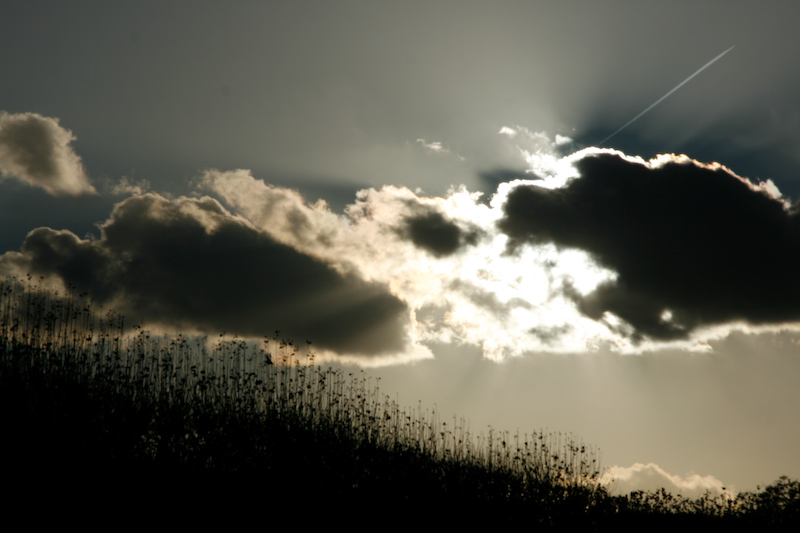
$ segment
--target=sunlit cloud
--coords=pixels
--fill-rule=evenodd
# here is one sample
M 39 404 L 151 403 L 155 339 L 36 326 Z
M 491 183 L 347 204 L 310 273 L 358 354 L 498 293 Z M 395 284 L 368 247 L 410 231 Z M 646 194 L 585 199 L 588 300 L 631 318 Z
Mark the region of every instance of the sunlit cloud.
M 434 154 L 451 155 L 455 155 L 459 160 L 464 161 L 465 159 L 463 156 L 456 154 L 449 149 L 445 147 L 441 141 L 437 141 L 429 142 L 422 138 L 417 138 L 416 142 L 423 147 L 429 152 Z
M 569 137 L 558 134 L 554 139 L 545 133 L 533 131 L 525 127 L 517 125 L 513 127 L 503 126 L 498 133 L 514 140 L 514 145 L 527 167 L 525 172 L 533 178 L 545 178 L 544 186 L 555 187 L 563 186 L 565 180 L 576 175 L 572 167 L 570 158 L 565 157 L 575 146 L 574 141 Z
M 690 473 L 684 476 L 672 474 L 667 472 L 655 463 L 636 463 L 629 467 L 611 466 L 602 476 L 601 481 L 614 494 L 624 495 L 634 491 L 657 491 L 663 487 L 670 493 L 690 498 L 699 498 L 707 493 L 713 496 L 734 493 L 733 488 L 725 486 L 723 482 L 711 475 L 704 476 L 694 473 Z
M 558 351 L 581 350 L 597 343 L 605 327 L 579 315 L 570 299 L 563 294 L 565 284 L 582 293 L 590 290 L 613 274 L 593 264 L 581 250 L 560 251 L 551 246 L 528 250 L 522 257 L 506 255 L 507 237 L 495 229 L 503 211 L 480 203 L 478 194 L 459 189 L 442 198 L 422 197 L 408 189 L 391 187 L 361 191 L 342 217 L 331 213 L 324 204 L 306 204 L 298 193 L 267 185 L 244 171 L 222 172 L 209 170 L 202 181 L 203 188 L 218 195 L 232 209 L 275 238 L 342 271 L 357 273 L 362 278 L 387 284 L 390 291 L 416 311 L 415 334 L 420 341 L 464 342 L 481 346 L 487 357 L 498 360 L 537 349 Z
M 69 145 L 76 139 L 72 132 L 61 127 L 58 119 L 47 117 L 34 113 L 11 114 L 0 111 L 0 176 L 17 179 L 29 185 L 42 188 L 50 194 L 56 196 L 90 194 L 97 192 L 89 182 L 80 158 Z
M 504 126 L 499 130 L 498 134 L 507 136 L 511 138 L 517 137 L 516 136 L 518 131 L 508 126 Z
M 117 196 L 143 195 L 151 190 L 151 183 L 147 180 L 134 180 L 125 176 L 123 176 L 118 182 L 109 184 L 111 194 Z

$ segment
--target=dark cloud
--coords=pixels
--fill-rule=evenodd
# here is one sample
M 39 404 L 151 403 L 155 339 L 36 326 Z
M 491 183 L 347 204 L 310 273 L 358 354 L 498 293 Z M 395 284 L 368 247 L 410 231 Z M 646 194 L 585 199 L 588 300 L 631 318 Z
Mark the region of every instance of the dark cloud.
M 58 231 L 47 228 L 38 228 L 29 233 L 22 246 L 22 255 L 28 270 L 34 274 L 46 276 L 54 274 L 68 285 L 82 292 L 87 292 L 94 298 L 103 303 L 112 298 L 118 289 L 115 283 L 115 273 L 112 267 L 112 259 L 104 247 L 96 246 L 92 241 L 80 239 L 71 231 Z
M 543 343 L 547 344 L 555 342 L 559 340 L 565 335 L 573 331 L 573 327 L 568 324 L 563 324 L 565 325 L 550 327 L 538 326 L 530 329 L 528 333 L 540 339 Z
M 404 221 L 404 227 L 400 229 L 399 233 L 419 247 L 439 258 L 455 254 L 462 246 L 475 244 L 480 234 L 477 229 L 465 230 L 441 213 L 435 210 L 419 207 L 416 214 L 406 217 Z
M 531 309 L 534 307 L 528 302 L 519 298 L 513 298 L 506 302 L 501 301 L 499 297 L 494 293 L 484 289 L 468 281 L 458 279 L 453 281 L 449 285 L 449 289 L 458 292 L 464 296 L 478 308 L 488 310 L 495 316 L 506 319 L 512 310 L 520 308 L 527 309 Z
M 210 198 L 169 200 L 154 194 L 131 197 L 116 206 L 109 220 L 102 225 L 102 238 L 84 241 L 70 232 L 41 228 L 30 233 L 20 254 L 6 254 L 0 261 L 13 264 L 19 272 L 24 267 L 36 275 L 55 276 L 102 303 L 115 304 L 130 319 L 210 332 L 224 332 L 246 336 L 263 336 L 277 329 L 290 338 L 312 340 L 316 345 L 342 353 L 374 355 L 401 351 L 406 343 L 407 308 L 403 302 L 387 292 L 385 287 L 351 275 L 343 275 L 327 265 L 278 242 L 240 218 L 229 214 L 218 202 Z
M 409 239 L 417 246 L 426 250 L 438 258 L 451 255 L 457 251 L 461 243 L 461 231 L 458 226 L 444 217 L 440 212 L 430 212 L 425 214 L 412 216 L 406 219 L 406 233 Z
M 84 171 L 80 158 L 75 154 L 70 145 L 75 138 L 72 132 L 61 127 L 57 119 L 42 116 L 35 113 L 24 113 L 16 114 L 0 113 L 0 174 L 6 177 L 13 177 L 34 186 L 40 187 L 53 195 L 77 195 L 95 192 Z
M 585 297 L 572 289 L 571 295 L 585 315 L 599 320 L 607 310 L 625 320 L 635 329 L 634 338 L 681 339 L 700 326 L 739 321 L 762 325 L 800 320 L 800 284 L 796 283 L 800 266 L 800 217 L 796 206 L 790 209 L 767 184 L 755 185 L 718 165 L 704 165 L 675 156 L 650 164 L 627 159 L 618 154 L 594 153 L 575 161 L 580 176 L 562 188 L 550 189 L 534 186 L 518 186 L 509 192 L 498 227 L 510 237 L 510 250 L 521 245 L 547 243 L 584 250 L 604 266 L 619 274 L 616 280 L 604 283 Z

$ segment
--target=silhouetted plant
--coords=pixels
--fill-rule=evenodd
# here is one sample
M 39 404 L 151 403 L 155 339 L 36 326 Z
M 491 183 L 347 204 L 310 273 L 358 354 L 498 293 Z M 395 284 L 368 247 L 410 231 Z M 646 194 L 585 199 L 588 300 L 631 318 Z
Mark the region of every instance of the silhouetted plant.
M 376 503 L 379 494 L 440 508 L 434 514 L 458 505 L 484 509 L 487 517 L 501 509 L 506 523 L 552 525 L 573 522 L 595 528 L 599 520 L 617 520 L 622 516 L 782 517 L 773 521 L 798 520 L 798 483 L 784 478 L 757 494 L 744 493 L 735 499 L 709 496 L 692 500 L 661 491 L 611 498 L 600 484 L 598 451 L 571 434 L 538 432 L 514 434 L 490 428 L 487 433 L 471 434 L 463 419 L 442 420 L 436 410 L 404 407 L 380 391 L 378 384 L 361 372 L 349 372 L 316 366 L 310 349 L 304 353 L 277 332 L 259 345 L 221 335 L 213 344 L 205 337 L 154 335 L 138 326 L 127 327 L 120 314 L 96 312 L 87 296 L 43 290 L 31 278 L 21 281 L 11 279 L 0 284 L 0 367 L 3 406 L 17 405 L 4 419 L 4 433 L 20 439 L 16 452 L 29 453 L 55 441 L 61 443 L 64 454 L 50 453 L 49 469 L 79 458 L 82 463 L 137 471 L 257 475 L 269 480 L 270 486 L 259 481 L 259 491 L 275 495 L 282 484 L 305 491 L 302 481 L 342 498 L 348 493 Z

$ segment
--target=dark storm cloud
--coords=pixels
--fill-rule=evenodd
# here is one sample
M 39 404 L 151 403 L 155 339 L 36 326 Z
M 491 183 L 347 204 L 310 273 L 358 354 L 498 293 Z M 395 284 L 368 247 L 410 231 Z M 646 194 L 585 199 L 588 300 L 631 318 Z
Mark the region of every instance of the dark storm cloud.
M 0 112 L 0 174 L 6 177 L 13 177 L 34 186 L 40 187 L 55 196 L 95 193 L 85 173 L 80 159 L 71 148 L 70 144 L 75 138 L 72 132 L 61 127 L 58 120 L 33 113 L 10 114 Z
M 16 271 L 57 277 L 102 303 L 116 304 L 129 319 L 213 332 L 224 332 L 246 336 L 262 336 L 278 329 L 290 338 L 310 338 L 316 345 L 342 353 L 374 355 L 401 350 L 406 344 L 407 307 L 381 285 L 367 282 L 353 275 L 345 275 L 271 238 L 240 218 L 233 216 L 212 198 L 168 200 L 155 194 L 130 197 L 116 206 L 109 220 L 102 227 L 102 238 L 83 241 L 70 232 L 41 228 L 30 233 L 20 254 L 9 253 L 0 258 L 0 267 L 14 267 Z
M 418 207 L 416 213 L 405 218 L 404 225 L 399 231 L 400 235 L 408 239 L 418 247 L 423 249 L 438 258 L 454 255 L 463 245 L 474 245 L 479 237 L 480 233 L 477 229 L 464 230 L 457 224 L 438 211 L 428 208 Z
M 550 189 L 534 186 L 518 186 L 509 192 L 498 227 L 510 237 L 510 250 L 524 244 L 547 243 L 581 249 L 591 254 L 600 264 L 618 273 L 618 279 L 602 284 L 585 297 L 572 289 L 571 296 L 585 315 L 600 320 L 606 310 L 622 318 L 634 328 L 633 339 L 644 337 L 662 340 L 686 338 L 691 331 L 702 326 L 742 320 L 757 325 L 800 320 L 800 283 L 796 280 L 800 267 L 800 216 L 796 205 L 790 209 L 767 184 L 755 185 L 718 165 L 704 165 L 674 156 L 649 164 L 608 153 L 595 153 L 578 159 L 575 164 L 580 176 L 562 188 Z

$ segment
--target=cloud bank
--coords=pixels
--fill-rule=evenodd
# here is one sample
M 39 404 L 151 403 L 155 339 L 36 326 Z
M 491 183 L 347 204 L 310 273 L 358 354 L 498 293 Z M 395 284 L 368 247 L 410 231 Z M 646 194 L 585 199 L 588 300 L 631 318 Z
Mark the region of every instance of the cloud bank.
M 464 343 L 478 346 L 493 360 L 534 352 L 569 353 L 608 349 L 630 353 L 667 347 L 709 350 L 708 342 L 732 331 L 797 327 L 800 322 L 800 286 L 793 280 L 800 269 L 800 215 L 770 182 L 756 184 L 718 164 L 703 164 L 684 156 L 666 155 L 647 161 L 610 150 L 591 148 L 561 156 L 571 140 L 505 127 L 498 133 L 514 141 L 529 168 L 522 172 L 497 170 L 486 175 L 529 178 L 501 181 L 488 202 L 461 187 L 442 197 L 426 197 L 401 186 L 361 190 L 342 213 L 334 213 L 323 199 L 310 204 L 298 191 L 266 184 L 245 170 L 203 172 L 191 197 L 171 199 L 133 187 L 101 226 L 100 239 L 81 239 L 69 231 L 41 227 L 30 232 L 21 250 L 0 256 L 0 274 L 24 276 L 27 272 L 85 291 L 101 303 L 117 306 L 134 320 L 191 330 L 259 337 L 278 329 L 291 338 L 307 338 L 326 351 L 366 363 L 407 361 L 431 356 L 425 342 Z M 58 126 L 54 120 L 25 114 L 26 120 Z
M 59 125 L 59 120 L 34 113 L 10 114 L 0 111 L 0 174 L 6 178 L 15 178 L 30 185 L 42 188 L 50 194 L 56 196 L 91 194 L 96 192 L 89 182 L 80 159 L 70 145 L 76 138 L 72 133 Z

